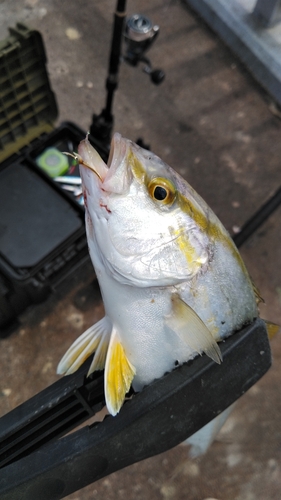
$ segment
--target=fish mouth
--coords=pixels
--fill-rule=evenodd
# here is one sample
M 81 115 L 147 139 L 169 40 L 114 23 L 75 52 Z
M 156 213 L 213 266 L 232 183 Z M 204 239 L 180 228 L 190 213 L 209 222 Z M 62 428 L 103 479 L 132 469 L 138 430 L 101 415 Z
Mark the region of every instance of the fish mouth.
M 116 171 L 117 166 L 122 162 L 125 156 L 127 148 L 126 144 L 126 140 L 118 133 L 115 133 L 111 142 L 111 144 L 108 161 L 107 165 L 110 170 L 109 171 L 109 175 L 110 173 L 111 172 Z
M 79 144 L 78 153 L 75 158 L 79 161 L 80 166 L 85 169 L 92 172 L 101 183 L 100 187 L 105 191 L 113 193 L 124 193 L 128 187 L 128 172 L 126 158 L 130 141 L 122 137 L 119 133 L 115 133 L 111 142 L 111 146 L 108 159 L 108 164 L 106 165 L 96 150 L 91 145 L 88 139 L 88 136 Z
M 79 162 L 80 166 L 85 167 L 89 171 L 93 172 L 97 176 L 102 183 L 106 176 L 107 175 L 108 169 L 106 165 L 99 154 L 94 147 L 93 148 L 88 139 L 88 133 L 86 137 L 83 141 L 81 141 L 78 147 L 78 153 L 73 157 Z
M 130 141 L 122 137 L 119 133 L 115 133 L 112 140 L 111 145 L 108 162 L 108 169 L 107 174 L 103 182 L 103 189 L 108 192 L 118 194 L 123 194 L 127 191 L 129 184 L 129 177 L 127 161 L 126 161 L 129 144 Z

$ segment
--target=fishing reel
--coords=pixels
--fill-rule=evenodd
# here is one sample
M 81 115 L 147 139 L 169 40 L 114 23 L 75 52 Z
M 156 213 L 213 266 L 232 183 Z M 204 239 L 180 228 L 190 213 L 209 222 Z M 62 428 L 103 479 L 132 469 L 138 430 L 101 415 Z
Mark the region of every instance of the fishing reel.
M 117 5 L 114 17 L 114 23 L 109 62 L 109 72 L 106 81 L 106 87 L 107 93 L 105 106 L 99 115 L 94 114 L 90 128 L 90 132 L 93 137 L 100 142 L 102 146 L 109 151 L 112 132 L 114 124 L 114 117 L 112 111 L 113 100 L 114 94 L 118 86 L 118 79 L 119 65 L 122 59 L 132 66 L 136 66 L 140 63 L 144 64 L 143 71 L 149 75 L 153 83 L 157 85 L 161 83 L 165 77 L 164 71 L 160 69 L 153 69 L 150 60 L 144 55 L 149 49 L 159 34 L 159 26 L 153 24 L 146 16 L 139 14 L 135 14 L 127 19 L 125 25 L 126 13 L 126 0 L 117 0 Z M 122 40 L 124 40 L 127 47 L 124 55 L 121 57 Z M 148 148 L 143 142 L 137 141 L 138 144 Z
M 160 69 L 153 69 L 150 60 L 146 57 L 144 55 L 149 49 L 156 39 L 159 33 L 159 25 L 153 25 L 149 18 L 141 14 L 135 14 L 127 19 L 125 28 L 124 37 L 127 48 L 124 58 L 125 61 L 132 66 L 137 66 L 140 62 L 145 64 L 144 65 L 143 71 L 148 74 L 155 85 L 161 84 L 165 77 L 164 71 Z

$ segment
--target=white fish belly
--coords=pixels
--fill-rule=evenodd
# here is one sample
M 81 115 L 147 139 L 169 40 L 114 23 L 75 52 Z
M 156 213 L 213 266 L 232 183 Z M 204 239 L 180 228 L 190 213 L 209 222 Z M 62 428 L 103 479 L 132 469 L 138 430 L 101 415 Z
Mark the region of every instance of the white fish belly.
M 133 388 L 138 391 L 145 385 L 176 367 L 177 362 L 181 363 L 194 357 L 196 353 L 171 330 L 165 324 L 165 317 L 171 313 L 171 290 L 167 288 L 138 288 L 120 284 L 110 277 L 105 272 L 99 275 L 99 280 L 104 301 L 105 310 L 119 334 L 120 339 L 129 360 L 137 371 L 133 383 Z

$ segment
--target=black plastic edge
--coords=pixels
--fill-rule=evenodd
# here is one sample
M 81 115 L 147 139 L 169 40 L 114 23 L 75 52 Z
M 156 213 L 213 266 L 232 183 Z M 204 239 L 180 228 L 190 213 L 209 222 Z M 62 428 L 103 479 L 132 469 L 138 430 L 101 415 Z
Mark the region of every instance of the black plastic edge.
M 102 423 L 84 428 L 43 448 L 19 461 L 0 470 L 0 486 L 1 500 L 35 500 L 41 498 L 44 490 L 44 500 L 57 500 L 113 472 L 146 458 L 165 451 L 175 446 L 197 431 L 234 402 L 265 374 L 271 365 L 271 353 L 266 329 L 263 321 L 258 319 L 254 323 L 227 339 L 221 346 L 224 359 L 222 364 L 218 365 L 204 355 L 190 363 L 185 364 L 153 383 L 126 403 L 116 417 L 108 417 Z

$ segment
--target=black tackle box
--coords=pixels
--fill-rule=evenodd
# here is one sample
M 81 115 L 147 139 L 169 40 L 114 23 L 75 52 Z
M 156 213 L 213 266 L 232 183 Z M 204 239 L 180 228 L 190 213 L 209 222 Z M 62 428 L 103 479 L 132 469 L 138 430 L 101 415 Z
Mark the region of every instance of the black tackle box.
M 46 69 L 46 57 L 42 37 L 38 31 L 28 29 L 24 24 L 17 24 L 15 28 L 9 28 L 9 37 L 0 43 L 0 241 L 0 336 L 7 336 L 17 322 L 18 315 L 24 311 L 28 305 L 43 301 L 56 286 L 88 259 L 88 253 L 84 222 L 84 208 L 71 193 L 65 192 L 53 178 L 58 175 L 79 176 L 78 168 L 71 157 L 63 155 L 63 151 L 76 152 L 78 144 L 85 136 L 85 132 L 72 123 L 67 122 L 55 129 L 53 125 L 58 113 L 55 96 L 50 86 Z M 105 160 L 108 152 L 98 141 L 91 137 L 91 141 Z

